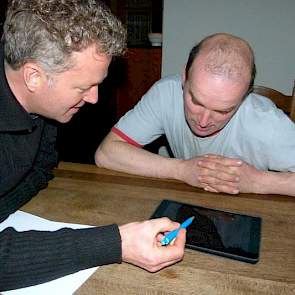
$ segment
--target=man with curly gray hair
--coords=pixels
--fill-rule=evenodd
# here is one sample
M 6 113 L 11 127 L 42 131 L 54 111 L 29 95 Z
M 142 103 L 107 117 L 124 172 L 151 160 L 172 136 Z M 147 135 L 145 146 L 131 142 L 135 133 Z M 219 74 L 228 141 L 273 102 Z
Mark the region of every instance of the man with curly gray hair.
M 0 49 L 0 223 L 27 202 L 42 189 L 46 187 L 49 180 L 53 178 L 52 170 L 57 165 L 57 154 L 55 150 L 56 136 L 55 121 L 68 122 L 80 109 L 85 103 L 97 103 L 97 87 L 106 77 L 112 57 L 120 55 L 126 50 L 126 31 L 120 22 L 102 3 L 92 0 L 9 0 Z M 0 232 L 0 291 L 15 289 L 45 282 L 84 269 L 100 265 L 124 261 L 153 272 L 182 259 L 184 252 L 185 230 L 181 231 L 174 244 L 167 247 L 162 247 L 156 243 L 160 233 L 175 229 L 180 225 L 165 218 L 118 226 L 117 224 L 77 230 L 65 228 L 55 232 L 44 232 L 40 231 L 18 232 L 11 228 L 7 228 Z

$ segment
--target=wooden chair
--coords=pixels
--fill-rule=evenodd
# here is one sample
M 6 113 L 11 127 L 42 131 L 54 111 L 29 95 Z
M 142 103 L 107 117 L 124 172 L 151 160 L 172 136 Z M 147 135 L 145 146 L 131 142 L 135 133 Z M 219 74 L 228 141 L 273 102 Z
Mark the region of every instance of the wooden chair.
M 276 104 L 278 108 L 282 109 L 286 114 L 288 114 L 291 119 L 295 122 L 295 82 L 294 80 L 293 92 L 292 90 L 292 95 L 286 95 L 274 89 L 262 86 L 256 85 L 253 86 L 253 90 L 252 92 L 262 95 L 269 98 L 270 99 Z

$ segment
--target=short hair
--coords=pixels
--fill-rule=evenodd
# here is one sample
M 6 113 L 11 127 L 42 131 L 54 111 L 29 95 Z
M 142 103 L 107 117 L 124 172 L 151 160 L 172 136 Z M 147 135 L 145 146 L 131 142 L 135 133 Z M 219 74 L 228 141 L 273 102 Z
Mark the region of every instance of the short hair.
M 223 36 L 233 39 L 241 41 L 248 48 L 251 58 L 251 62 L 250 66 L 251 70 L 251 76 L 250 80 L 249 89 L 251 89 L 254 83 L 255 78 L 256 74 L 256 67 L 254 59 L 254 54 L 251 47 L 250 46 L 246 41 L 238 37 L 229 34 L 223 33 L 218 33 L 208 36 L 202 40 L 191 49 L 186 65 L 185 70 L 185 74 L 187 78 L 189 74 L 189 71 L 194 61 L 200 54 L 203 50 L 207 42 L 216 37 Z M 223 46 L 221 42 L 220 44 L 217 44 L 218 49 L 224 50 L 224 48 L 220 48 Z M 225 49 L 228 51 L 235 50 L 233 49 Z M 226 45 L 230 47 L 230 42 Z
M 118 19 L 110 12 L 109 8 L 99 1 L 95 0 L 10 0 L 8 6 L 3 30 L 2 41 L 4 44 L 4 54 L 5 62 L 9 64 L 12 69 L 17 70 L 27 62 L 32 61 L 39 63 L 48 73 L 62 72 L 72 67 L 71 58 L 71 53 L 81 51 L 94 44 L 98 53 L 105 54 L 111 56 L 118 56 L 123 54 L 126 48 L 126 30 Z

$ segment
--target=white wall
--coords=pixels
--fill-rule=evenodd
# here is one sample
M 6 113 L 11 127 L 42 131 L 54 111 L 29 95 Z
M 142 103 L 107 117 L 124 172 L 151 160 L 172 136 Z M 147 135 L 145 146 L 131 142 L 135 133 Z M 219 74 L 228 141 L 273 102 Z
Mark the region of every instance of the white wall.
M 255 53 L 256 58 L 257 74 L 255 83 L 272 87 L 288 94 L 292 93 L 291 92 L 295 75 L 295 0 L 232 0 L 164 0 L 163 25 L 163 49 L 162 76 L 180 72 L 185 64 L 191 47 L 207 35 L 218 32 L 226 32 L 234 34 L 246 39 L 251 45 Z

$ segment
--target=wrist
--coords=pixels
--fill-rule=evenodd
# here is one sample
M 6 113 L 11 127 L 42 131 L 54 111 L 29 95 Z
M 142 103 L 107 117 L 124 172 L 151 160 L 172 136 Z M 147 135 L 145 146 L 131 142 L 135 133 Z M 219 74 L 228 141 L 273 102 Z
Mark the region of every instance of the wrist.
M 172 173 L 171 178 L 176 180 L 181 181 L 183 182 L 184 180 L 185 170 L 184 172 L 185 167 L 184 162 L 185 164 L 185 160 L 181 159 L 173 159 L 173 167 L 170 169 L 171 175 Z
M 255 181 L 253 183 L 253 192 L 259 194 L 266 194 L 270 193 L 270 189 L 272 179 L 271 178 L 269 172 L 265 171 L 256 171 L 258 172 L 256 176 L 254 177 Z
M 130 224 L 127 224 L 119 226 L 119 230 L 121 238 L 121 253 L 122 261 L 126 261 L 126 249 L 128 249 L 128 246 L 125 244 L 128 244 L 128 234 L 126 234 L 126 231 L 128 231 L 129 225 Z
M 136 241 L 137 238 L 140 233 L 140 223 L 138 222 L 132 222 L 134 223 L 130 223 L 119 226 L 119 230 L 121 238 L 121 243 L 122 261 L 133 263 L 132 260 L 133 259 L 135 255 Z

